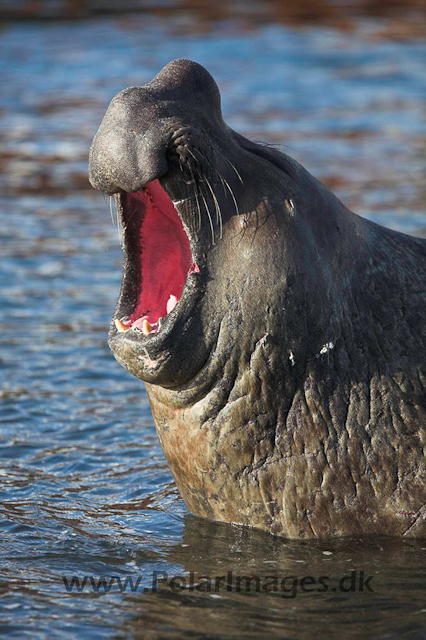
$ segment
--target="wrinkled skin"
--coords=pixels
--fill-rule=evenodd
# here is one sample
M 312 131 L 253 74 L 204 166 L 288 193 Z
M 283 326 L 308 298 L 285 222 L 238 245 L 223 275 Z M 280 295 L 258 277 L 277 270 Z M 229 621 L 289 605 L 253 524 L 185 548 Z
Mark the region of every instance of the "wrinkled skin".
M 134 375 L 145 381 L 161 444 L 181 494 L 190 512 L 207 518 L 248 525 L 291 538 L 331 537 L 365 533 L 401 536 L 426 536 L 426 475 L 424 450 L 426 435 L 426 242 L 382 227 L 352 214 L 329 190 L 292 159 L 274 149 L 252 143 L 227 127 L 221 118 L 219 90 L 210 75 L 198 64 L 182 59 L 169 64 L 150 84 L 125 90 L 113 99 L 91 147 L 90 180 L 95 187 L 115 196 L 119 209 L 124 194 L 134 192 L 157 177 L 179 212 L 201 273 L 189 276 L 179 303 L 159 333 L 146 336 L 134 330 L 119 334 L 112 323 L 109 342 L 116 359 Z M 132 230 L 130 222 L 124 230 L 125 269 L 116 318 L 131 307 L 134 269 L 130 255 Z M 197 229 L 197 199 L 187 179 L 196 172 L 210 180 L 216 199 L 205 187 L 201 211 L 201 229 Z M 219 204 L 223 223 L 222 238 L 214 201 Z M 207 214 L 207 206 L 212 214 L 214 242 Z

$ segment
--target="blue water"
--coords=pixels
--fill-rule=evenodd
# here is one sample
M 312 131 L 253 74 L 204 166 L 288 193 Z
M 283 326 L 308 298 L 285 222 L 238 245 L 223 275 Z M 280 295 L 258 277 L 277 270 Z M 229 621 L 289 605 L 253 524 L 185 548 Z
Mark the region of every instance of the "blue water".
M 317 27 L 293 28 L 271 23 L 248 29 L 238 20 L 221 21 L 204 30 L 189 16 L 147 14 L 71 22 L 4 24 L 0 33 L 0 139 L 3 155 L 0 166 L 0 307 L 2 311 L 0 343 L 0 494 L 0 632 L 20 638 L 122 638 L 232 638 L 335 637 L 426 637 L 426 543 L 413 541 L 357 540 L 299 543 L 276 539 L 262 533 L 204 521 L 187 514 L 160 450 L 143 383 L 129 376 L 114 360 L 105 342 L 120 283 L 122 257 L 116 228 L 111 223 L 109 206 L 100 193 L 91 190 L 86 177 L 89 145 L 111 97 L 124 87 L 149 81 L 170 59 L 187 56 L 205 65 L 220 83 L 226 122 L 250 138 L 279 144 L 327 184 L 355 211 L 378 222 L 409 233 L 426 236 L 424 175 L 426 167 L 426 41 L 376 38 L 379 22 L 359 20 L 352 32 Z M 151 586 L 153 571 L 184 577 L 227 574 L 302 578 L 328 576 L 336 581 L 356 570 L 372 576 L 373 592 L 298 591 L 293 598 L 277 593 L 199 592 L 194 589 L 174 590 L 164 582 L 155 594 L 142 590 Z M 108 594 L 88 587 L 81 593 L 68 593 L 62 577 L 140 577 L 139 591 L 120 593 L 116 583 Z

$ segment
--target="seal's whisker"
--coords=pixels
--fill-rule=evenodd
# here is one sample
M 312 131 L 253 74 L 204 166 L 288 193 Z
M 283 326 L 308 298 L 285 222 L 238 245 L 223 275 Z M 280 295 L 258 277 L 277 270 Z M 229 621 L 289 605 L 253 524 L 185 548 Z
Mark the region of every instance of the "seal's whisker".
M 115 226 L 112 212 L 111 201 L 111 197 L 113 196 L 109 196 L 109 201 L 110 199 L 109 206 L 110 214 L 113 227 L 114 226 Z M 105 202 L 106 206 L 108 206 L 107 198 L 105 193 L 103 192 L 102 191 L 102 195 Z
M 188 151 L 195 161 L 197 164 L 198 162 L 198 160 L 192 151 L 189 147 L 187 147 L 187 151 Z M 202 155 L 201 152 L 200 155 Z
M 222 176 L 218 170 L 216 168 L 216 172 L 219 177 L 220 180 L 223 188 L 223 192 L 225 197 L 226 197 L 226 188 L 223 177 Z
M 223 227 L 222 216 L 220 206 L 216 196 L 212 187 L 206 175 L 202 177 L 208 186 L 213 198 L 215 206 L 216 212 L 216 221 L 219 225 L 220 231 L 219 236 L 221 240 L 223 233 Z M 194 151 L 208 164 L 211 164 L 207 157 L 198 149 L 194 147 Z M 198 162 L 197 158 L 194 154 L 192 150 L 188 148 L 188 152 L 189 152 L 196 162 Z
M 201 211 L 198 196 L 199 196 L 198 189 L 198 185 L 193 173 L 192 168 L 189 164 L 189 168 L 191 176 L 192 181 L 194 184 L 194 192 L 196 200 L 198 212 L 198 232 L 201 228 Z
M 214 228 L 211 216 L 208 205 L 207 204 L 206 199 L 201 189 L 201 181 L 200 183 L 200 193 L 207 213 L 209 220 L 211 229 L 212 237 L 212 244 L 215 245 L 215 241 Z
M 212 244 L 215 245 L 215 240 L 214 227 L 209 207 L 207 203 L 206 199 L 202 190 L 202 184 L 206 181 L 206 177 L 201 173 L 200 168 L 196 166 L 198 176 L 197 185 L 204 204 L 209 221 L 212 235 Z M 190 152 L 194 159 L 198 162 L 194 155 Z
M 201 196 L 206 210 L 210 225 L 212 236 L 212 244 L 215 245 L 215 240 L 214 227 L 211 215 L 210 210 L 205 197 L 202 191 L 201 192 Z
M 242 185 L 244 185 L 244 183 L 241 176 L 236 168 L 233 164 L 233 163 L 229 161 L 229 159 L 224 156 L 223 157 L 230 165 L 233 169 L 237 175 Z
M 191 149 L 187 147 L 187 149 L 190 155 L 191 155 L 195 162 L 195 166 L 199 168 L 200 164 L 199 158 L 196 157 Z M 208 162 L 204 155 L 198 150 L 196 150 L 197 152 L 201 157 L 201 159 L 204 159 L 208 165 Z M 199 172 L 200 179 L 203 179 L 202 175 L 201 177 L 200 169 Z
M 195 150 L 199 155 L 206 163 L 208 166 L 210 163 L 204 154 L 198 149 L 194 148 L 194 152 Z M 189 148 L 187 148 L 188 151 L 194 159 L 197 164 L 199 164 L 199 159 L 194 155 L 193 151 Z
M 232 189 L 227 181 L 225 179 L 225 183 L 230 193 L 233 200 L 237 215 L 239 215 L 240 214 L 238 204 L 235 197 Z
M 222 217 L 219 203 L 212 187 L 207 177 L 206 178 L 206 182 L 211 192 L 212 196 L 214 200 L 216 211 L 216 220 L 219 224 L 219 236 L 221 240 L 222 238 L 223 233 L 223 228 Z
M 119 216 L 117 202 L 114 197 L 115 208 L 116 212 L 117 225 L 118 237 L 120 245 L 121 246 L 123 246 L 123 231 L 120 224 L 119 220 Z
M 201 210 L 199 200 L 199 194 L 198 185 L 196 186 L 194 186 L 194 190 L 196 201 L 198 213 L 198 226 L 197 231 L 199 232 L 201 228 Z
M 237 215 L 239 215 L 240 214 L 237 202 L 232 189 L 229 184 L 227 180 L 220 175 L 218 171 L 218 174 L 222 182 L 228 189 L 233 200 Z

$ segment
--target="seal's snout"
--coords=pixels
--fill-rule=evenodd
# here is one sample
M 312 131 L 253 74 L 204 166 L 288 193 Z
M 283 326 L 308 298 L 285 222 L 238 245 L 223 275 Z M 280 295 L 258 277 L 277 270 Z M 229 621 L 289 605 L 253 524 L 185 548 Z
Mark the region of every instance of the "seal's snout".
M 93 142 L 90 150 L 89 177 L 91 184 L 96 188 L 109 194 L 116 193 L 120 191 L 133 192 L 137 190 L 143 185 L 167 173 L 166 149 L 168 144 L 164 137 L 164 131 L 155 113 L 150 94 L 142 87 L 133 87 L 123 91 L 112 100 Z
M 122 191 L 133 192 L 150 182 L 165 175 L 168 171 L 167 150 L 170 137 L 177 128 L 205 120 L 222 122 L 219 90 L 211 75 L 200 65 L 188 60 L 177 60 L 170 63 L 148 84 L 141 87 L 131 87 L 119 93 L 111 102 L 92 144 L 90 152 L 89 177 L 92 186 L 109 194 Z

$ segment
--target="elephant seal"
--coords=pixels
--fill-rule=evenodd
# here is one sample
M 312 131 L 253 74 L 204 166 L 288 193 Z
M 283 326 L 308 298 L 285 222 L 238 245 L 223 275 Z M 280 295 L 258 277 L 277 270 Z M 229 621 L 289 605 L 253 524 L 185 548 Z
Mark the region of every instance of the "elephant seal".
M 148 85 L 126 89 L 112 99 L 89 152 L 91 185 L 115 198 L 123 234 L 124 276 L 108 340 L 114 356 L 128 371 L 145 382 L 164 454 L 189 511 L 198 516 L 256 527 L 287 538 L 306 538 L 369 534 L 426 536 L 426 241 L 383 228 L 350 212 L 328 189 L 291 158 L 272 148 L 251 142 L 228 127 L 222 119 L 218 86 L 204 67 L 185 59 L 169 63 Z

